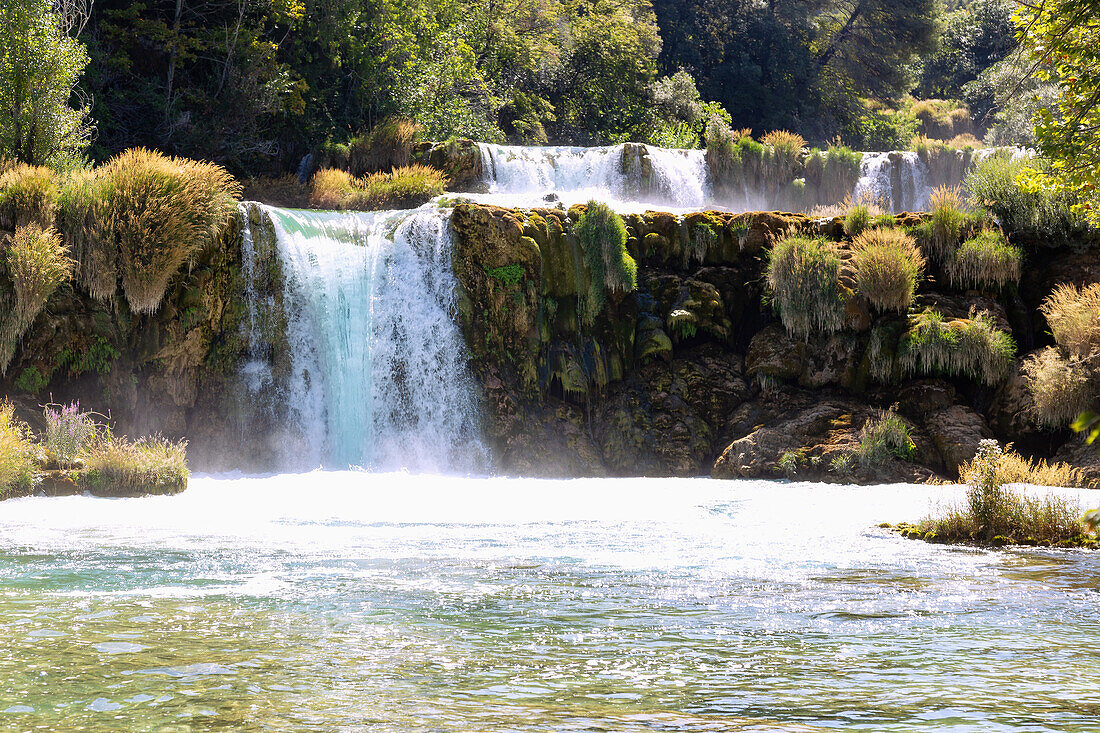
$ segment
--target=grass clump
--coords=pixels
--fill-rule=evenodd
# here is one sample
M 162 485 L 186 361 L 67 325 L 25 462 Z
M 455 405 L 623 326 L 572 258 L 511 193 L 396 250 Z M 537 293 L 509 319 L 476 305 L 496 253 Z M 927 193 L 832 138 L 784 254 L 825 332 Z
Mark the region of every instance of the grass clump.
M 881 411 L 877 417 L 869 418 L 864 424 L 860 433 L 860 442 L 856 452 L 859 461 L 865 465 L 881 464 L 889 458 L 894 457 L 911 462 L 916 447 L 909 426 L 897 413 L 895 409 Z
M 912 237 L 901 231 L 894 229 L 873 228 L 863 232 L 855 238 L 852 244 L 852 265 L 855 271 L 856 290 L 879 309 L 905 311 L 912 302 L 917 285 L 924 272 L 925 260 Z
M 100 169 L 109 197 L 109 226 L 112 237 L 98 239 L 96 246 L 106 248 L 99 260 L 105 263 L 110 260 L 110 249 L 117 245 L 117 268 L 123 291 L 132 310 L 138 313 L 151 313 L 159 307 L 169 281 L 182 265 L 206 247 L 217 235 L 235 212 L 240 186 L 224 168 L 214 164 L 168 157 L 154 151 L 139 148 L 123 152 Z M 103 274 L 103 285 L 111 279 Z
M 856 237 L 872 225 L 873 217 L 870 206 L 863 202 L 852 205 L 848 210 L 844 218 L 843 228 L 845 234 L 849 237 Z
M 35 222 L 17 229 L 15 235 L 5 253 L 8 273 L 12 283 L 13 303 L 8 312 L 0 315 L 0 373 L 5 373 L 14 353 L 16 344 L 33 322 L 49 298 L 61 284 L 68 280 L 73 265 L 58 233 L 52 229 L 44 229 Z
M 797 236 L 787 236 L 774 243 L 769 253 L 767 269 L 767 282 L 782 322 L 790 334 L 803 339 L 816 332 L 835 332 L 843 327 L 846 295 L 840 281 L 842 263 L 838 246 L 826 239 Z
M 959 187 L 939 187 L 934 190 L 930 199 L 931 218 L 929 223 L 930 245 L 932 256 L 940 262 L 950 262 L 953 255 L 962 237 L 967 220 Z
M 573 227 L 573 231 L 583 250 L 590 278 L 589 286 L 580 303 L 580 314 L 582 322 L 589 326 L 594 324 L 596 317 L 606 304 L 606 293 L 627 293 L 637 288 L 637 264 L 626 249 L 627 233 L 623 220 L 606 204 L 591 200 Z
M 39 460 L 38 450 L 31 440 L 28 427 L 16 419 L 12 403 L 6 400 L 0 400 L 0 499 L 6 498 L 17 492 L 25 492 L 32 488 Z
M 186 465 L 186 441 L 173 442 L 160 438 L 150 438 L 134 441 L 123 438 L 108 437 L 91 448 L 85 455 L 85 469 L 78 475 L 78 485 L 93 494 L 100 496 L 137 496 L 151 494 L 174 494 L 186 489 L 189 472 Z
M 443 193 L 446 185 L 446 177 L 442 172 L 428 166 L 414 164 L 383 173 L 374 173 L 362 178 L 356 178 L 346 171 L 337 169 L 323 169 L 317 172 L 311 181 L 311 205 L 315 208 L 365 211 L 396 208 L 414 208 Z
M 974 542 L 986 544 L 1076 544 L 1085 539 L 1085 528 L 1081 521 L 1081 508 L 1078 501 L 1051 495 L 1036 497 L 1012 490 L 1008 485 L 1022 479 L 1028 483 L 1055 481 L 1077 481 L 1080 477 L 1067 467 L 1052 467 L 1031 462 L 1003 451 L 995 440 L 983 440 L 974 459 L 960 468 L 960 475 L 968 486 L 965 504 L 947 509 L 941 516 L 925 518 L 918 527 L 925 538 L 941 542 Z
M 997 385 L 1006 378 L 1015 354 L 1015 343 L 1011 336 L 997 328 L 988 313 L 978 313 L 970 318 L 948 321 L 937 311 L 927 309 L 921 313 L 911 315 L 909 327 L 900 344 L 901 367 L 909 374 L 941 374 L 966 376 L 988 385 Z
M 104 301 L 113 299 L 117 289 L 117 247 L 109 228 L 109 202 L 111 198 L 107 179 L 90 170 L 77 170 L 66 177 L 60 189 L 57 204 L 57 216 L 58 226 L 76 262 L 79 280 L 92 297 Z
M 1084 358 L 1100 350 L 1100 283 L 1096 283 L 1078 288 L 1070 284 L 1060 284 L 1040 307 L 1058 344 L 1066 349 L 1073 356 Z
M 1091 407 L 1097 396 L 1097 391 L 1088 369 L 1084 368 L 1078 360 L 1067 358 L 1060 349 L 1050 347 L 1028 357 L 1023 363 L 1022 368 L 1033 402 L 1033 413 L 1036 423 L 1044 427 L 1059 428 L 1068 426 L 1082 413 Z
M 970 201 L 990 213 L 1005 230 L 1059 243 L 1070 241 L 1087 229 L 1084 220 L 1072 211 L 1074 201 L 1069 194 L 1042 187 L 1020 185 L 1023 178 L 1034 179 L 1035 171 L 1045 171 L 1049 165 L 1038 159 L 999 154 L 989 156 L 978 162 L 967 175 L 964 185 L 970 194 Z
M 1000 231 L 985 229 L 965 241 L 956 251 L 953 259 L 946 269 L 951 285 L 979 288 L 983 287 L 1000 288 L 1018 283 L 1021 275 L 1023 255 L 1020 249 L 1010 244 Z
M 765 152 L 765 160 L 770 173 L 777 181 L 788 181 L 800 167 L 800 160 L 806 141 L 801 135 L 784 130 L 777 130 L 765 134 L 761 139 Z
M 0 176 L 0 227 L 13 230 L 27 224 L 36 223 L 44 229 L 53 225 L 55 204 L 58 196 L 58 188 L 54 172 L 48 167 L 19 164 L 5 170 Z
M 368 134 L 360 136 L 349 141 L 347 155 L 349 168 L 358 176 L 379 172 L 387 172 L 410 165 L 413 146 L 424 129 L 419 124 L 406 118 L 387 118 L 376 125 Z

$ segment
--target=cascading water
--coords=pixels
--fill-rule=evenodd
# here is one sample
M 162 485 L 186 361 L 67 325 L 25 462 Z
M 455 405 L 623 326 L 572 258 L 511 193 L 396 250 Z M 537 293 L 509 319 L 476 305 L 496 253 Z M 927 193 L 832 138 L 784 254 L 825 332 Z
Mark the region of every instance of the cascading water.
M 430 206 L 412 211 L 353 213 L 301 211 L 262 207 L 274 227 L 278 255 L 285 279 L 286 338 L 291 365 L 283 391 L 285 414 L 304 439 L 288 462 L 299 467 L 323 465 L 333 467 L 362 466 L 376 470 L 471 471 L 484 467 L 487 454 L 482 444 L 474 386 L 466 370 L 464 341 L 453 316 L 456 281 L 451 266 L 450 233 L 445 211 Z M 253 244 L 250 236 L 243 241 L 246 250 Z M 253 255 L 245 251 L 246 269 Z
M 870 199 L 892 213 L 924 210 L 928 206 L 932 190 L 928 182 L 929 177 L 926 165 L 915 152 L 903 151 L 877 153 L 863 153 L 860 176 L 852 195 L 853 200 L 858 201 Z

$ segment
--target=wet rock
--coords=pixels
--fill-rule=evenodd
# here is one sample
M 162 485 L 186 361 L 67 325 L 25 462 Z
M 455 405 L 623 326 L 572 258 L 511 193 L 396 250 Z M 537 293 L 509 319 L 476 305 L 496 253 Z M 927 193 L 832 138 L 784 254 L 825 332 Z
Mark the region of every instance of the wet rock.
M 973 410 L 963 405 L 956 404 L 928 413 L 924 420 L 924 427 L 942 458 L 945 469 L 949 476 L 957 478 L 959 466 L 973 458 L 982 439 L 993 437 L 992 433 L 980 416 Z

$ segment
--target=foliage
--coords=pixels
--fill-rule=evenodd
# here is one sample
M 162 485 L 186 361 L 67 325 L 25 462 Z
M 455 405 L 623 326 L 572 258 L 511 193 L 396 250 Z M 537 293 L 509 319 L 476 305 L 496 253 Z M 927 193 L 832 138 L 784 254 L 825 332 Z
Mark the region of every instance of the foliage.
M 958 135 L 971 132 L 971 125 L 970 112 L 965 106 L 957 102 L 935 99 L 924 99 L 912 104 L 908 112 L 919 124 L 921 131 L 920 136 L 942 141 L 950 139 Z
M 396 117 L 384 120 L 378 124 L 367 134 L 351 139 L 348 144 L 347 165 L 350 171 L 357 176 L 378 172 L 387 172 L 410 165 L 413 145 L 421 134 L 423 128 L 417 123 L 408 119 Z
M 606 293 L 626 293 L 636 289 L 637 277 L 637 265 L 626 249 L 627 233 L 623 220 L 604 203 L 590 201 L 585 210 L 574 225 L 573 231 L 583 250 L 590 278 L 590 284 L 579 305 L 581 319 L 584 324 L 591 326 L 606 303 Z
M 852 242 L 852 266 L 855 272 L 856 290 L 873 305 L 882 310 L 905 311 L 912 302 L 917 285 L 924 272 L 925 260 L 912 237 L 898 229 L 874 228 L 859 234 Z
M 110 437 L 93 445 L 85 456 L 85 469 L 78 477 L 78 485 L 96 495 L 105 496 L 132 496 L 152 494 L 174 494 L 186 489 L 189 472 L 186 465 L 186 441 L 173 442 L 159 438 L 149 438 L 133 441 L 123 438 Z
M 981 73 L 1010 54 L 1017 45 L 1011 16 L 1012 6 L 1007 0 L 972 0 L 944 18 L 943 30 L 932 53 L 922 59 L 917 93 L 925 97 L 952 96 L 966 84 L 978 78 Z
M 13 383 L 14 389 L 32 394 L 37 394 L 43 390 L 48 384 L 49 380 L 47 376 L 42 374 L 38 368 L 33 365 L 22 370 Z
M 1059 349 L 1048 347 L 1025 359 L 1022 368 L 1033 403 L 1033 415 L 1038 425 L 1055 428 L 1065 428 L 1096 402 L 1097 388 L 1087 366 L 1078 359 L 1068 357 Z
M 49 455 L 64 469 L 72 468 L 83 453 L 98 438 L 99 426 L 91 413 L 79 411 L 79 403 L 74 402 L 68 405 L 47 405 L 44 409 L 46 429 L 43 435 L 43 445 Z
M 441 172 L 428 166 L 414 164 L 383 172 L 373 173 L 362 178 L 356 178 L 346 171 L 335 169 L 323 169 L 317 172 L 311 181 L 311 205 L 320 209 L 374 210 L 416 207 L 443 193 L 447 177 Z
M 879 416 L 867 419 L 860 431 L 860 442 L 856 453 L 860 462 L 865 465 L 880 464 L 892 456 L 907 461 L 911 461 L 916 447 L 909 426 L 892 408 L 880 412 Z
M 978 288 L 982 287 L 999 288 L 1016 284 L 1020 279 L 1023 255 L 1020 249 L 1010 244 L 1001 232 L 987 229 L 979 232 L 960 245 L 947 269 L 950 281 L 953 285 Z
M 843 228 L 846 235 L 850 237 L 855 237 L 859 235 L 866 229 L 871 226 L 872 220 L 872 216 L 870 208 L 868 204 L 862 202 L 853 205 L 848 210 L 844 218 Z
M 7 270 L 12 282 L 14 301 L 9 311 L 0 316 L 0 373 L 6 372 L 18 341 L 33 322 L 50 296 L 70 276 L 72 264 L 57 232 L 52 229 L 43 229 L 37 223 L 18 228 L 6 253 Z
M 98 300 L 111 300 L 117 289 L 117 249 L 111 229 L 110 210 L 111 193 L 108 179 L 93 170 L 78 170 L 64 177 L 61 185 L 57 203 L 57 219 L 59 228 L 77 264 L 79 280 L 87 291 Z
M 909 315 L 909 328 L 900 344 L 901 365 L 909 374 L 935 374 L 964 375 L 993 387 L 1005 380 L 1015 354 L 1015 343 L 1008 334 L 996 328 L 988 314 L 980 313 L 968 319 L 948 321 L 937 311 L 927 309 L 921 313 Z
M 1012 53 L 980 73 L 977 79 L 963 86 L 962 95 L 973 113 L 975 122 L 986 129 L 985 140 L 986 145 L 1014 145 L 1035 147 L 1033 119 L 1038 110 L 1053 107 L 1058 95 L 1057 85 L 1039 77 L 1039 68 L 1023 53 Z
M 14 408 L 10 401 L 0 400 L 0 499 L 7 498 L 12 492 L 28 490 L 32 487 L 38 464 L 38 452 L 31 442 L 29 428 L 14 417 Z
M 1057 286 L 1040 307 L 1058 344 L 1067 350 L 1072 357 L 1085 358 L 1100 352 L 1100 282 L 1080 287 L 1064 283 Z
M 1072 197 L 1068 192 L 1051 187 L 1029 185 L 1021 186 L 1021 181 L 1031 181 L 1050 168 L 1043 161 L 1005 155 L 991 155 L 979 161 L 966 177 L 965 184 L 971 202 L 988 211 L 1009 233 L 1019 233 L 1061 243 L 1076 237 L 1083 230 L 1083 221 L 1072 210 Z
M 767 283 L 783 323 L 790 334 L 804 339 L 816 332 L 835 332 L 844 326 L 844 308 L 846 297 L 839 280 L 842 265 L 839 249 L 835 244 L 824 239 L 798 236 L 787 236 L 774 243 L 768 255 Z
M 117 240 L 117 268 L 123 291 L 132 310 L 138 313 L 151 313 L 159 307 L 169 281 L 185 263 L 209 245 L 234 214 L 240 187 L 224 168 L 213 164 L 168 157 L 156 152 L 140 148 L 127 151 L 113 159 L 99 171 L 109 192 L 108 211 L 111 238 L 97 238 L 96 247 L 103 248 L 97 262 L 109 262 Z
M 514 289 L 525 279 L 525 271 L 522 265 L 516 263 L 488 269 L 486 272 L 488 276 L 502 283 L 507 289 Z
M 933 191 L 930 201 L 930 248 L 932 256 L 940 262 L 950 262 L 958 244 L 964 233 L 964 226 L 966 222 L 960 190 L 956 187 L 939 187 Z
M 75 109 L 68 105 L 89 58 L 84 45 L 64 32 L 61 16 L 47 0 L 6 0 L 0 7 L 0 26 L 5 29 L 0 35 L 0 157 L 10 157 L 30 165 L 70 166 L 82 153 L 90 138 L 90 128 L 85 123 L 85 108 Z
M 58 189 L 53 170 L 43 166 L 18 164 L 0 174 L 0 226 L 11 229 L 33 222 L 44 228 L 52 226 L 56 201 L 58 197 Z

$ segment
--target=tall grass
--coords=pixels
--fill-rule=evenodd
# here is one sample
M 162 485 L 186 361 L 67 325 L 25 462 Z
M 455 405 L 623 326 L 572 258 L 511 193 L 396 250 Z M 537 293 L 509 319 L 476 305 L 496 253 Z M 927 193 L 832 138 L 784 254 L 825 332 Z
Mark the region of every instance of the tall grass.
M 112 198 L 108 179 L 91 170 L 77 170 L 65 178 L 59 191 L 57 211 L 58 226 L 76 262 L 80 282 L 93 297 L 99 300 L 111 300 L 117 291 L 117 246 L 110 230 L 110 204 Z
M 358 176 L 379 172 L 383 173 L 410 165 L 412 149 L 423 129 L 417 122 L 403 118 L 387 118 L 379 123 L 367 134 L 351 140 L 348 146 L 348 164 L 352 172 Z
M 1060 284 L 1040 307 L 1058 344 L 1066 349 L 1072 356 L 1085 357 L 1100 350 L 1100 283 L 1095 283 L 1078 288 L 1070 284 Z
M 940 262 L 946 263 L 950 261 L 963 235 L 964 226 L 967 222 L 959 187 L 945 187 L 935 188 L 930 199 L 930 233 L 931 237 L 930 248 L 933 258 Z
M 0 373 L 5 373 L 13 355 L 16 344 L 33 322 L 48 299 L 62 283 L 68 280 L 73 265 L 58 233 L 52 229 L 44 229 L 35 222 L 19 228 L 6 252 L 7 267 L 12 283 L 14 302 L 9 312 L 0 315 Z
M 937 311 L 927 309 L 921 313 L 910 315 L 909 329 L 903 337 L 900 346 L 900 362 L 903 369 L 910 374 L 941 374 L 966 376 L 988 385 L 1000 384 L 1006 378 L 1015 354 L 1015 344 L 1010 335 L 996 328 L 991 318 L 985 313 L 976 314 L 972 318 L 948 321 Z
M 912 460 L 915 446 L 908 424 L 892 409 L 881 411 L 877 417 L 869 418 L 861 428 L 859 445 L 855 453 L 862 464 L 867 465 L 880 464 L 892 456 L 904 460 Z
M 606 301 L 606 292 L 621 293 L 634 291 L 637 281 L 637 264 L 626 249 L 627 233 L 623 219 L 602 202 L 590 201 L 574 226 L 573 231 L 583 250 L 590 277 L 590 286 L 581 304 L 580 313 L 582 322 L 591 327 Z
M 133 441 L 122 438 L 108 438 L 93 447 L 85 456 L 85 470 L 79 475 L 78 485 L 96 495 L 103 496 L 134 496 L 150 494 L 174 494 L 186 489 L 189 472 L 186 465 L 186 441 L 172 442 L 157 437 Z
M 1010 244 L 1001 232 L 986 229 L 981 231 L 960 245 L 946 269 L 952 285 L 979 288 L 983 287 L 1000 288 L 1018 283 L 1021 275 L 1023 255 L 1020 249 Z
M 850 237 L 856 237 L 872 225 L 873 217 L 871 209 L 868 204 L 861 202 L 852 205 L 848 210 L 844 218 L 843 227 L 845 234 Z
M 761 142 L 765 147 L 765 156 L 766 164 L 775 180 L 782 182 L 789 180 L 800 166 L 800 160 L 806 141 L 801 135 L 784 130 L 776 130 L 766 134 L 761 138 Z
M 54 224 L 54 211 L 58 190 L 54 172 L 49 167 L 18 164 L 4 171 L 0 176 L 0 227 L 13 230 L 18 227 L 35 222 L 44 229 Z
M 1046 170 L 1047 164 L 1038 159 L 1021 157 L 1015 158 L 1005 155 L 991 155 L 978 162 L 967 175 L 964 186 L 970 193 L 970 201 L 986 210 L 1007 230 L 1058 242 L 1064 242 L 1074 238 L 1087 228 L 1083 219 L 1072 211 L 1073 200 L 1068 194 L 1048 189 L 1021 186 L 1020 180 L 1034 170 Z
M 14 492 L 24 492 L 32 487 L 38 464 L 38 454 L 30 439 L 30 432 L 26 425 L 15 419 L 13 403 L 6 400 L 0 400 L 0 499 L 6 498 Z
M 151 313 L 159 307 L 171 277 L 189 260 L 205 248 L 217 235 L 235 212 L 240 186 L 223 168 L 214 164 L 167 157 L 155 151 L 139 148 L 120 153 L 98 172 L 106 179 L 109 192 L 109 228 L 113 237 L 97 239 L 96 246 L 108 249 L 100 259 L 109 262 L 109 249 L 117 245 L 117 264 L 124 294 L 132 310 L 138 313 Z
M 323 169 L 317 172 L 311 181 L 311 206 L 324 209 L 373 210 L 416 207 L 443 193 L 447 178 L 442 172 L 428 166 L 416 164 L 396 169 L 387 173 L 376 173 L 357 179 L 348 172 L 336 169 Z
M 856 290 L 878 309 L 904 311 L 912 303 L 917 285 L 924 272 L 925 260 L 912 237 L 897 229 L 875 228 L 863 232 L 854 239 L 852 245 L 852 265 L 855 271 Z
M 1088 370 L 1077 360 L 1067 358 L 1060 349 L 1050 347 L 1030 356 L 1024 361 L 1022 367 L 1034 404 L 1033 409 L 1036 422 L 1040 425 L 1055 428 L 1067 427 L 1097 400 L 1097 389 Z
M 842 264 L 839 249 L 836 244 L 822 238 L 811 238 L 799 236 L 787 236 L 775 242 L 769 252 L 767 270 L 767 282 L 781 319 L 788 332 L 797 337 L 806 338 L 814 332 L 836 332 L 844 326 L 845 293 L 839 280 Z

